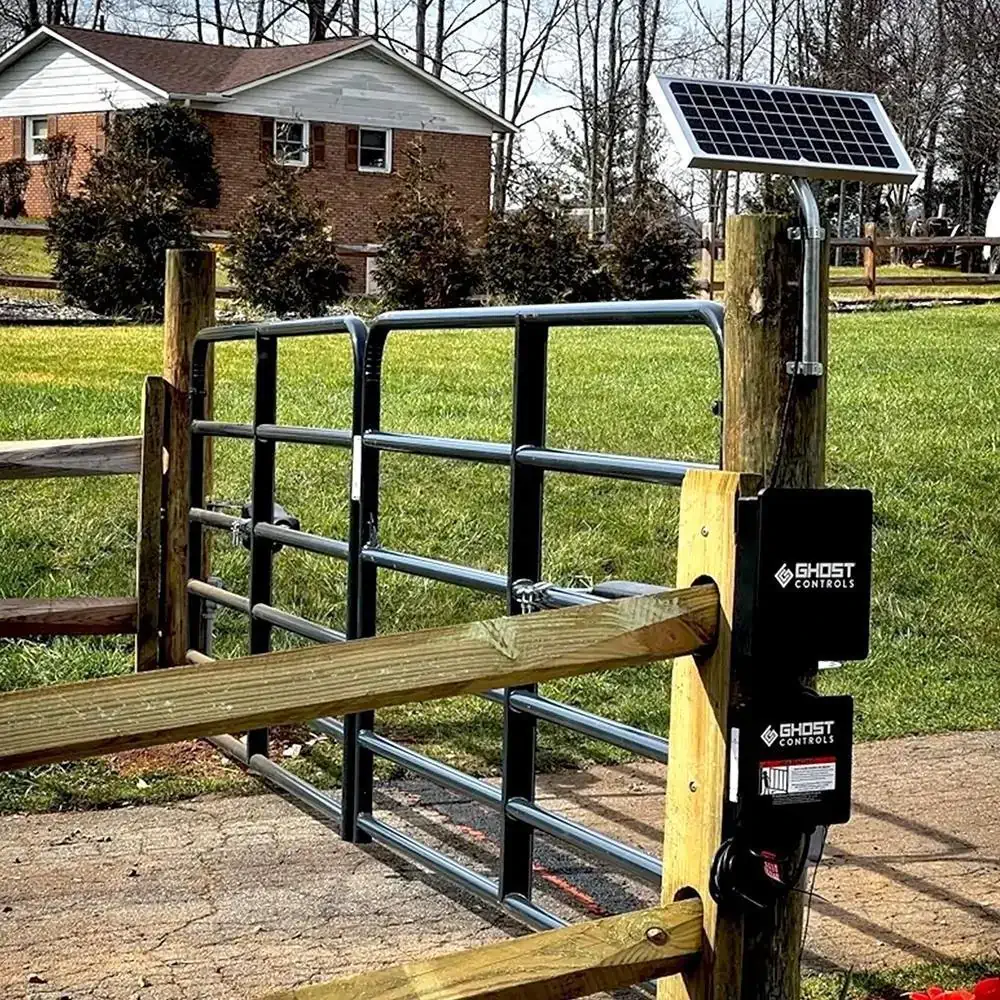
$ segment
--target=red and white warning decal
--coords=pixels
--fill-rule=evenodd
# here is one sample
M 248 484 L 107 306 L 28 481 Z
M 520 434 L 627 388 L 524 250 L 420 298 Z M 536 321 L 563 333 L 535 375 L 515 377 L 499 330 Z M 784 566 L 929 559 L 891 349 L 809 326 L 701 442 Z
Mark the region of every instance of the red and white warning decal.
M 763 761 L 760 766 L 760 794 L 772 796 L 795 795 L 832 791 L 836 786 L 836 760 L 833 756 L 787 760 Z

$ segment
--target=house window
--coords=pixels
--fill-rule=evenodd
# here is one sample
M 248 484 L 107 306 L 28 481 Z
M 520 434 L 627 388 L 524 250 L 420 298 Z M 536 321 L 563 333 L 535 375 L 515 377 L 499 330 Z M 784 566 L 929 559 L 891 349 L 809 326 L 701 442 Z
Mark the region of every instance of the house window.
M 30 161 L 42 161 L 46 159 L 45 144 L 48 134 L 48 117 L 31 117 L 26 120 L 25 127 L 26 140 L 25 147 L 26 159 Z
M 358 155 L 358 170 L 367 172 L 390 173 L 392 166 L 392 135 L 391 130 L 379 129 L 359 128 Z
M 288 121 L 276 120 L 274 128 L 274 158 L 276 162 L 286 165 L 303 166 L 308 166 L 309 158 L 309 146 L 308 123 L 303 121 Z

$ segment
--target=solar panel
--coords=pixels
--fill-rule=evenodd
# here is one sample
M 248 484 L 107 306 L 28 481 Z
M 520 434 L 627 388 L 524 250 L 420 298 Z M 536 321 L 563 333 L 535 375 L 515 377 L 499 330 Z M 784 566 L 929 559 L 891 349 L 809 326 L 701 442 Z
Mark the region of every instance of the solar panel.
M 694 80 L 652 76 L 649 87 L 672 134 L 691 167 L 789 174 L 804 177 L 851 179 L 880 183 L 911 183 L 917 174 L 878 98 L 871 94 L 719 81 Z

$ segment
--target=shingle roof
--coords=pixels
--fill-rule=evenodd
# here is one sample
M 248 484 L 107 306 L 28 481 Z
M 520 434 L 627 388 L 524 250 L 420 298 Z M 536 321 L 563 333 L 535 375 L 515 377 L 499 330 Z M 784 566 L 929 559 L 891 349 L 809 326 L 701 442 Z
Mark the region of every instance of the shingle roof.
M 197 94 L 224 93 L 241 85 L 306 64 L 355 46 L 367 39 L 355 36 L 335 38 L 313 43 L 256 48 L 225 46 L 196 42 L 164 39 L 59 26 L 50 30 L 117 67 L 169 93 Z

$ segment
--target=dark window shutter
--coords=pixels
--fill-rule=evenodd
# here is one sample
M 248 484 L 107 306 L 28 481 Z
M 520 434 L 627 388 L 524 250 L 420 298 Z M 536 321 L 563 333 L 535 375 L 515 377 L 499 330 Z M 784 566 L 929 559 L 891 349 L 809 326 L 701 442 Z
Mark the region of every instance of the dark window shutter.
M 107 147 L 107 134 L 110 122 L 110 112 L 97 113 L 95 150 L 99 153 L 104 152 Z
M 12 156 L 13 159 L 20 159 L 24 157 L 25 153 L 25 120 L 22 116 L 14 119 L 13 125 Z
M 359 129 L 356 127 L 348 127 L 346 130 L 346 151 L 345 166 L 350 170 L 358 170 L 358 162 Z
M 53 115 L 48 117 L 47 124 L 47 138 L 52 138 L 58 134 L 58 116 Z
M 310 165 L 316 167 L 325 167 L 325 150 L 326 146 L 325 133 L 325 127 L 323 123 L 316 122 L 312 122 L 309 129 L 310 139 Z
M 260 118 L 260 144 L 259 157 L 262 162 L 271 162 L 274 158 L 274 119 L 270 118 Z

